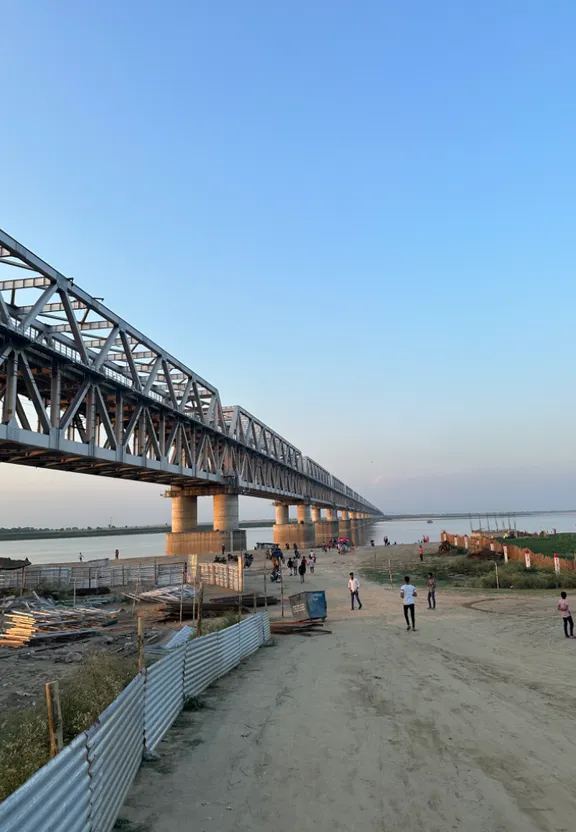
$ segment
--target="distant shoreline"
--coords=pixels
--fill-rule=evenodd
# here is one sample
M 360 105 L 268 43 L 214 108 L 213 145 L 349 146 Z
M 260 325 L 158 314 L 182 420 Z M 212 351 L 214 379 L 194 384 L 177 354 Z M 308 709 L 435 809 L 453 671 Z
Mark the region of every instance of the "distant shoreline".
M 169 532 L 171 527 L 167 524 L 162 525 L 118 527 L 114 528 L 50 529 L 0 530 L 0 541 L 100 537 L 106 537 L 142 534 L 160 534 Z M 553 515 L 576 514 L 576 509 L 572 510 L 523 511 L 509 512 L 475 512 L 436 514 L 390 514 L 374 519 L 373 523 L 403 520 L 415 520 L 484 519 L 523 517 L 542 515 Z M 244 521 L 240 523 L 240 528 L 248 529 L 253 528 L 273 528 L 274 520 L 263 520 Z M 213 526 L 209 523 L 201 523 L 197 525 L 200 531 L 211 530 Z
M 170 525 L 165 524 L 154 526 L 138 526 L 113 528 L 53 529 L 0 530 L 0 541 L 76 538 L 121 536 L 141 534 L 164 534 L 170 531 Z M 271 527 L 275 524 L 273 520 L 261 520 L 257 521 L 247 521 L 239 523 L 241 528 L 264 527 Z M 211 530 L 213 525 L 200 523 L 197 527 L 199 531 Z

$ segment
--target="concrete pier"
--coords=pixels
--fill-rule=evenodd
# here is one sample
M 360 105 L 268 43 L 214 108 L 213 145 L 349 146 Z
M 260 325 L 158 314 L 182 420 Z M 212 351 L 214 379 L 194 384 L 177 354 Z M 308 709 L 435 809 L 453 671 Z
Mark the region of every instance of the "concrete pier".
M 182 555 L 212 553 L 219 554 L 224 546 L 226 552 L 238 552 L 246 549 L 246 531 L 239 528 L 238 494 L 214 494 L 214 519 L 212 531 L 197 531 L 197 496 L 184 493 L 174 488 L 170 494 L 172 501 L 172 531 L 166 535 L 166 555 Z
M 239 529 L 239 519 L 238 494 L 218 494 L 213 496 L 213 525 L 214 531 L 227 531 Z
M 177 533 L 191 532 L 197 529 L 197 496 L 176 496 L 172 498 L 172 532 Z
M 350 540 L 352 537 L 352 532 L 350 518 L 350 512 L 346 510 L 341 510 L 341 517 L 338 526 L 338 537 L 348 537 Z

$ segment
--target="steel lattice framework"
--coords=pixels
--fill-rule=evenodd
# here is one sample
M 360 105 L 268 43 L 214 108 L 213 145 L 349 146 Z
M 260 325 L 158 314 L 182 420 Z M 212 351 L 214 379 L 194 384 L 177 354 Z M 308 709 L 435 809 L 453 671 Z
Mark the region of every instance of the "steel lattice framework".
M 0 267 L 0 292 L 0 461 L 98 475 L 161 483 L 206 494 L 227 491 L 349 509 L 380 515 L 379 510 L 240 406 L 222 407 L 218 390 L 66 277 L 0 230 Z

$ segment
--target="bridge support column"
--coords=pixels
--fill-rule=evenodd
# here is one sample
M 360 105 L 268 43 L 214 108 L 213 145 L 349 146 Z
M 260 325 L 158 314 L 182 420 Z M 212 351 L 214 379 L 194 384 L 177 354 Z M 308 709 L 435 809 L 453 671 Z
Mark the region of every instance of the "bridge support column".
M 317 528 L 317 543 L 321 544 L 326 543 L 330 540 L 338 537 L 338 530 L 339 526 L 338 519 L 338 511 L 334 508 L 327 508 L 326 513 L 326 520 L 321 522 L 321 523 Z
M 312 523 L 319 523 L 322 519 L 322 511 L 321 507 L 317 506 L 312 506 L 311 509 Z
M 186 489 L 173 489 L 167 493 L 172 499 L 172 531 L 166 535 L 166 555 L 186 555 L 193 554 L 220 553 L 223 545 L 226 551 L 238 552 L 246 548 L 246 531 L 239 528 L 238 495 L 232 494 L 214 494 L 214 529 L 198 530 L 197 517 L 197 495 L 186 495 Z
M 350 517 L 350 512 L 347 510 L 341 510 L 341 518 L 338 525 L 338 537 L 346 537 L 352 540 L 352 533 Z
M 278 526 L 285 525 L 289 524 L 289 506 L 284 503 L 275 503 L 276 519 L 276 525 Z
M 238 494 L 218 494 L 213 496 L 213 527 L 214 531 L 227 531 L 239 529 L 239 517 Z
M 172 533 L 182 533 L 197 531 L 197 496 L 185 496 L 181 495 L 172 497 Z

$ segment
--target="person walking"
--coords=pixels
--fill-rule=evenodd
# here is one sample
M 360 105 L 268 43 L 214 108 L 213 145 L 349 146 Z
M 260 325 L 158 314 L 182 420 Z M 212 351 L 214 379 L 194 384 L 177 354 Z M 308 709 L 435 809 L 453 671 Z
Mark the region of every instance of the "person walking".
M 570 610 L 566 591 L 561 591 L 561 597 L 558 603 L 558 609 L 561 614 L 563 622 L 565 637 L 568 638 L 574 638 L 574 622 Z
M 294 563 L 291 557 L 290 557 L 287 562 L 287 565 L 290 571 L 290 576 L 294 575 L 293 574 Z
M 427 583 L 428 589 L 428 609 L 436 609 L 436 601 L 435 597 L 436 587 L 436 581 L 432 573 L 428 573 L 428 579 Z
M 407 631 L 415 630 L 415 605 L 414 600 L 417 595 L 416 589 L 410 582 L 409 576 L 405 576 L 405 582 L 400 591 L 403 602 L 404 615 L 407 626 Z M 410 624 L 409 615 L 411 619 L 412 625 L 411 627 Z
M 83 557 L 82 553 L 79 553 L 79 561 L 82 562 L 83 562 Z
M 424 552 L 422 544 L 420 544 L 419 549 L 419 553 L 420 561 L 423 562 L 423 556 Z
M 359 597 L 359 580 L 355 577 L 353 572 L 350 572 L 349 575 L 348 587 L 350 592 L 351 602 L 351 608 L 353 612 L 355 608 L 354 604 L 355 600 L 358 602 L 358 610 L 362 609 L 362 604 Z
M 115 559 L 118 560 L 119 558 L 119 551 L 117 548 L 115 551 Z
M 306 582 L 305 581 L 306 565 L 306 559 L 304 558 L 303 557 L 298 567 L 298 573 L 300 574 L 301 582 L 302 583 Z
M 310 573 L 314 574 L 315 570 L 316 556 L 313 552 L 310 555 L 309 561 Z

